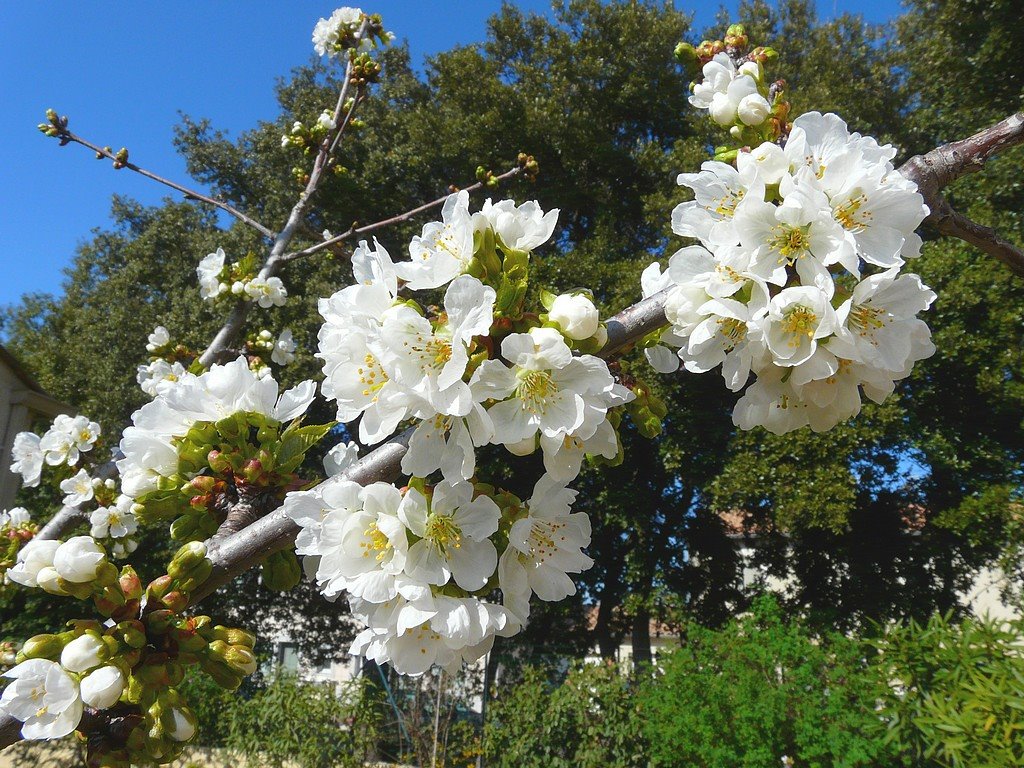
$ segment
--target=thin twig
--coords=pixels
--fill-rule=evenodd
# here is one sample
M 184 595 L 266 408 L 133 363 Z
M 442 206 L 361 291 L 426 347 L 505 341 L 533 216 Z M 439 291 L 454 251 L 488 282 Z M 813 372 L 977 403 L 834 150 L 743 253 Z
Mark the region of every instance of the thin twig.
M 449 198 L 450 192 L 429 202 L 420 205 L 401 214 L 370 224 L 358 227 L 353 224 L 348 230 L 327 240 L 302 250 L 289 253 L 281 257 L 281 262 L 285 263 L 314 254 L 357 236 L 363 235 L 395 224 L 404 222 L 432 208 L 442 205 Z M 522 167 L 517 166 L 493 178 L 500 182 L 519 175 L 523 171 Z M 471 193 L 484 187 L 484 183 L 479 181 L 461 189 Z
M 93 151 L 98 155 L 105 157 L 117 163 L 119 167 L 123 167 L 184 194 L 186 198 L 193 199 L 210 204 L 228 213 L 244 223 L 259 231 L 264 237 L 273 238 L 274 234 L 270 229 L 222 200 L 204 194 L 181 185 L 145 169 L 127 160 L 120 160 L 115 153 L 105 147 L 101 147 L 64 128 L 60 130 L 58 136 L 63 143 L 77 143 Z

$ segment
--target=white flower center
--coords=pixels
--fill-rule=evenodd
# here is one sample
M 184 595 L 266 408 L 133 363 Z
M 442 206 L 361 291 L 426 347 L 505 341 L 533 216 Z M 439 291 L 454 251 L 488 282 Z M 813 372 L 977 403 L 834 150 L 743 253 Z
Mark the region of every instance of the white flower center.
M 790 346 L 800 346 L 800 337 L 805 336 L 809 339 L 813 338 L 814 333 L 817 328 L 818 319 L 816 315 L 810 308 L 800 305 L 796 305 L 787 309 L 780 324 L 783 332 L 796 337 L 790 342 Z
M 516 389 L 516 396 L 523 401 L 524 407 L 533 414 L 545 412 L 547 400 L 557 394 L 559 388 L 548 371 L 531 370 L 523 369 L 518 372 L 519 383 Z
M 463 535 L 461 529 L 454 521 L 453 516 L 433 513 L 428 518 L 426 524 L 424 538 L 430 541 L 447 558 L 447 550 L 449 546 L 455 549 L 461 548 Z

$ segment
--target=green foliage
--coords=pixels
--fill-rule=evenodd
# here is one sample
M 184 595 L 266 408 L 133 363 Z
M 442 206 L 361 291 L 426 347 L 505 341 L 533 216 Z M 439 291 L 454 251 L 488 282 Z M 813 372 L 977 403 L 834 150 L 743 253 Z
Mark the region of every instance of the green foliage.
M 1024 764 L 1024 655 L 1021 648 L 1024 621 L 1006 623 L 993 620 L 952 621 L 949 616 L 935 615 L 924 625 L 913 622 L 893 627 L 877 642 L 879 676 L 894 683 L 886 693 L 882 713 L 889 723 L 888 742 L 909 758 L 909 765 L 934 765 L 949 768 L 999 768 Z
M 641 768 L 647 765 L 645 742 L 641 737 L 641 719 L 632 682 L 613 665 L 577 665 L 570 669 L 563 682 L 554 687 L 539 668 L 526 668 L 521 684 L 502 692 L 492 705 L 485 730 L 484 748 L 488 765 L 504 768 Z
M 753 612 L 716 632 L 695 626 L 687 628 L 682 648 L 658 659 L 662 670 L 644 685 L 640 696 L 641 724 L 649 746 L 652 766 L 702 766 L 706 768 L 779 768 L 785 755 L 797 766 L 840 768 L 883 765 L 892 753 L 882 745 L 882 724 L 871 705 L 883 687 L 864 660 L 859 642 L 834 634 L 818 635 L 797 623 L 786 624 L 772 599 L 756 601 Z
M 236 699 L 230 706 L 230 728 L 225 738 L 226 747 L 246 757 L 249 764 L 281 768 L 286 765 L 304 768 L 335 768 L 363 766 L 371 753 L 376 735 L 375 711 L 360 682 L 354 682 L 339 695 L 333 685 L 306 683 L 284 674 L 277 674 L 264 689 L 258 691 L 249 699 Z

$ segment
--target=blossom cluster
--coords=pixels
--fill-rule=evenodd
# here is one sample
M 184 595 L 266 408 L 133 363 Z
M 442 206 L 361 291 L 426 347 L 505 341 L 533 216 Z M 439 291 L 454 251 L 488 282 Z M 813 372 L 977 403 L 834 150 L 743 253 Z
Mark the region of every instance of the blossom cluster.
M 378 44 L 390 42 L 394 37 L 392 33 L 384 32 L 380 27 L 379 18 L 370 17 L 359 8 L 347 7 L 337 8 L 329 18 L 320 18 L 313 29 L 312 40 L 316 53 L 321 56 L 333 56 L 350 49 L 360 53 L 366 53 Z
M 116 481 L 111 478 L 103 479 L 91 477 L 85 469 L 80 469 L 75 475 L 62 481 L 59 488 L 66 494 L 62 503 L 67 507 L 81 507 L 95 500 L 97 507 L 90 512 L 91 537 L 102 540 L 109 546 L 114 557 L 122 559 L 135 550 L 138 544 L 134 537 L 138 527 L 135 515 L 135 506 L 131 498 L 116 492 Z
M 147 339 L 146 349 L 150 356 L 150 363 L 137 366 L 136 379 L 141 389 L 151 397 L 155 397 L 164 389 L 170 386 L 185 374 L 186 370 L 182 363 L 174 358 L 178 350 L 174 346 L 167 328 L 163 326 L 157 326 Z
M 247 258 L 233 264 L 226 264 L 226 255 L 221 247 L 209 254 L 202 259 L 197 267 L 201 297 L 205 300 L 214 300 L 222 296 L 229 295 L 246 298 L 264 308 L 285 305 L 287 298 L 287 291 L 281 279 L 275 276 L 269 277 L 262 277 L 255 273 L 251 260 Z
M 253 336 L 248 343 L 249 349 L 262 356 L 268 356 L 273 363 L 284 367 L 294 361 L 297 348 L 291 329 L 285 327 L 276 339 L 269 330 L 263 329 Z
M 0 510 L 0 587 L 7 583 L 6 573 L 17 561 L 18 554 L 35 535 L 37 527 L 31 520 L 31 516 L 25 508 L 16 507 L 9 510 Z
M 24 486 L 33 487 L 38 486 L 44 464 L 53 467 L 64 465 L 72 467 L 78 464 L 82 454 L 92 450 L 101 433 L 100 426 L 86 417 L 62 414 L 57 416 L 42 437 L 30 432 L 21 432 L 16 435 L 12 449 L 11 471 L 22 475 Z
M 893 169 L 895 149 L 849 130 L 839 116 L 811 112 L 796 118 L 785 146 L 767 142 L 736 155 L 736 166 L 717 161 L 705 162 L 699 173 L 679 175 L 679 183 L 694 190 L 695 200 L 677 205 L 672 218 L 673 231 L 702 243 L 676 252 L 664 273 L 656 262 L 645 271 L 642 281 L 645 296 L 669 287 L 665 310 L 671 326 L 646 353 L 655 369 L 668 373 L 682 364 L 689 372 L 706 372 L 720 366 L 727 386 L 735 392 L 747 387 L 732 415 L 737 426 L 747 430 L 759 425 L 780 434 L 808 425 L 815 431 L 823 431 L 860 412 L 862 392 L 877 403 L 885 399 L 916 362 L 933 354 L 929 328 L 916 315 L 930 306 L 936 296 L 916 275 L 900 273 L 906 259 L 919 255 L 921 241 L 914 231 L 929 212 L 915 186 Z M 757 379 L 747 386 L 751 371 Z
M 616 458 L 621 448 L 610 411 L 631 401 L 633 393 L 615 380 L 604 360 L 594 355 L 608 337 L 592 301 L 583 291 L 545 297 L 541 312 L 529 312 L 525 306 L 529 253 L 552 237 L 558 211 L 544 212 L 536 202 L 486 201 L 479 213 L 470 213 L 468 193 L 449 196 L 439 221 L 428 223 L 409 246 L 410 260 L 395 263 L 383 245 L 361 243 L 351 258 L 356 282 L 320 302 L 319 356 L 324 360 L 323 394 L 337 405 L 339 422 L 357 422 L 360 441 L 373 444 L 387 438 L 407 419 L 416 421 L 401 468 L 411 479 L 404 492 L 384 483 L 361 488 L 337 475 L 315 489 L 286 497 L 287 513 L 303 528 L 296 549 L 326 595 L 346 592 L 354 614 L 366 624 L 352 650 L 416 675 L 435 663 L 446 666 L 481 656 L 496 636 L 515 634 L 528 619 L 530 595 L 553 601 L 576 591 L 568 575 L 591 565 L 580 549 L 590 542 L 587 516 L 567 511 L 575 493 L 565 487 L 579 474 L 585 454 Z M 478 447 L 499 445 L 517 456 L 541 450 L 546 473 L 528 503 L 475 480 Z M 441 307 L 424 306 L 406 297 L 408 292 L 444 289 Z M 482 600 L 501 588 L 501 606 Z
M 187 373 L 132 415 L 132 424 L 124 431 L 120 446 L 123 457 L 117 462 L 123 493 L 140 504 L 140 512 L 158 518 L 178 509 L 171 501 L 179 499 L 182 486 L 194 481 L 184 498 L 185 508 L 193 498 L 198 512 L 205 513 L 211 490 L 218 480 L 206 470 L 230 475 L 232 483 L 247 477 L 252 481 L 274 469 L 271 456 L 244 456 L 239 452 L 229 455 L 224 451 L 213 452 L 211 443 L 236 442 L 241 450 L 249 445 L 249 425 L 262 427 L 268 440 L 278 437 L 277 427 L 298 417 L 306 411 L 315 393 L 313 382 L 306 381 L 280 394 L 278 384 L 272 377 L 262 376 L 251 370 L 245 358 L 241 357 L 225 365 L 215 365 L 200 375 Z
M 32 739 L 57 739 L 78 728 L 85 708 L 101 711 L 115 707 L 128 726 L 113 738 L 102 740 L 90 759 L 101 757 L 104 765 L 126 765 L 149 761 L 170 762 L 195 732 L 195 718 L 177 690 L 186 666 L 197 665 L 221 686 L 233 691 L 257 666 L 252 650 L 256 639 L 251 633 L 212 624 L 208 616 L 183 617 L 188 592 L 210 574 L 205 545 L 194 543 L 182 547 L 169 563 L 168 572 L 145 587 L 130 565 L 119 569 L 108 561 L 104 548 L 89 536 L 75 536 L 66 541 L 33 540 L 19 552 L 18 563 L 9 573 L 11 581 L 58 595 L 92 600 L 104 621 L 81 619 L 69 622 L 67 631 L 30 637 L 11 659 L 4 657 L 4 666 L 16 665 L 3 674 L 12 680 L 0 698 L 0 711 L 22 721 L 22 737 Z

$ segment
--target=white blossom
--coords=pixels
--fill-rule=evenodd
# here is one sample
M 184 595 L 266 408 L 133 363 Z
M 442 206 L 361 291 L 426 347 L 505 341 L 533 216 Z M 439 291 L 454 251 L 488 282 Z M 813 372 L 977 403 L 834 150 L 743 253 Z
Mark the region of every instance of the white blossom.
M 146 350 L 151 353 L 166 346 L 170 343 L 170 334 L 164 326 L 157 326 L 151 334 L 149 334 L 146 347 Z
M 361 40 L 358 35 L 365 15 L 361 9 L 346 6 L 335 10 L 328 19 L 320 18 L 314 27 L 312 39 L 316 53 L 321 56 L 327 55 L 332 56 L 337 53 L 337 48 L 345 48 L 356 47 L 360 52 L 369 48 L 369 40 Z
M 23 586 L 34 587 L 39 586 L 38 577 L 41 571 L 46 568 L 52 568 L 54 561 L 54 556 L 61 543 L 60 541 L 34 538 L 19 549 L 16 564 L 8 570 L 6 575 L 10 580 Z
M 95 492 L 93 480 L 85 469 L 81 469 L 72 477 L 60 482 L 60 488 L 66 495 L 63 501 L 64 506 L 79 507 L 93 498 Z
M 429 500 L 413 487 L 407 492 L 398 511 L 399 518 L 418 539 L 409 549 L 405 570 L 412 579 L 442 586 L 452 580 L 467 592 L 481 589 L 494 572 L 497 562 L 497 553 L 489 537 L 497 531 L 500 511 L 494 501 L 483 494 L 473 499 L 473 486 L 469 483 L 444 481 L 435 487 Z
M 29 512 L 24 508 L 20 507 L 15 507 L 8 510 L 4 510 L 0 511 L 0 529 L 5 527 L 18 528 L 23 526 L 30 522 L 31 516 Z
M 163 359 L 157 359 L 146 365 L 138 365 L 136 377 L 141 389 L 151 397 L 155 397 L 168 389 L 181 379 L 192 374 L 188 373 L 182 364 L 178 362 L 170 363 Z
M 485 220 L 494 232 L 502 246 L 513 251 L 529 252 L 539 247 L 549 240 L 557 223 L 559 209 L 553 209 L 545 213 L 540 207 L 538 201 L 529 201 L 517 206 L 513 200 L 507 199 L 494 204 L 488 198 L 477 216 Z
M 36 487 L 39 483 L 44 459 L 44 455 L 40 445 L 41 437 L 31 432 L 19 432 L 15 437 L 12 449 L 12 456 L 13 460 L 10 466 L 10 470 L 21 475 L 23 479 L 23 484 L 27 487 Z
M 585 513 L 570 513 L 570 507 L 577 494 L 547 474 L 539 479 L 527 504 L 526 515 L 516 520 L 509 531 L 509 544 L 499 562 L 498 571 L 505 606 L 524 623 L 529 614 L 529 600 L 532 593 L 546 601 L 557 601 L 575 593 L 577 588 L 568 574 L 581 572 L 590 568 L 594 561 L 581 551 L 591 543 L 591 523 Z
M 138 526 L 135 515 L 132 510 L 134 502 L 130 496 L 120 495 L 112 506 L 98 508 L 91 513 L 90 520 L 91 528 L 90 533 L 93 538 L 103 538 L 122 539 L 137 532 Z
M 79 724 L 83 712 L 78 683 L 58 663 L 44 659 L 30 659 L 5 672 L 3 676 L 12 680 L 0 696 L 0 708 L 12 717 L 24 722 L 20 733 L 27 739 L 56 739 L 70 734 Z
M 282 306 L 286 303 L 287 292 L 281 279 L 276 276 L 265 278 L 256 277 L 244 284 L 244 292 L 250 299 L 258 303 L 261 308 L 268 308 L 274 306 Z
M 197 267 L 197 274 L 200 286 L 200 297 L 205 300 L 213 300 L 229 289 L 222 281 L 222 274 L 224 269 L 226 256 L 222 248 L 218 248 L 215 252 L 209 254 L 202 259 Z
M 413 237 L 409 248 L 412 261 L 395 264 L 397 276 L 408 282 L 410 290 L 422 290 L 439 287 L 446 284 L 465 271 L 474 255 L 474 225 L 468 209 L 469 195 L 463 190 L 447 198 L 442 209 L 442 222 L 429 222 L 424 226 L 421 235 Z
M 284 328 L 275 342 L 271 356 L 271 360 L 275 363 L 282 366 L 287 365 L 294 361 L 297 347 L 290 328 Z
M 461 275 L 451 282 L 446 290 L 444 302 L 446 322 L 435 328 L 432 323 L 406 304 L 399 304 L 384 313 L 381 330 L 381 362 L 387 376 L 428 403 L 435 413 L 457 416 L 466 416 L 473 406 L 469 385 L 462 380 L 469 361 L 469 348 L 474 336 L 488 334 L 492 322 L 495 291 L 470 275 Z
M 340 443 L 331 448 L 324 457 L 323 462 L 327 477 L 333 477 L 342 473 L 350 466 L 358 460 L 359 446 L 356 442 L 351 441 L 346 443 Z

